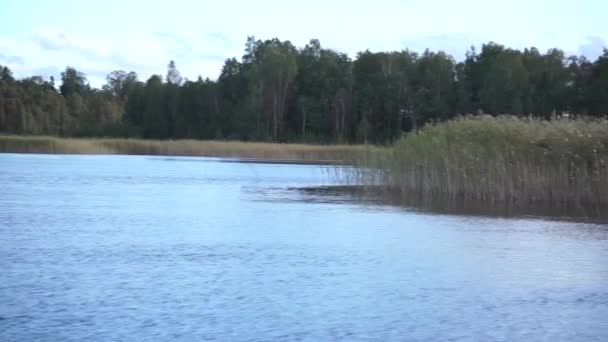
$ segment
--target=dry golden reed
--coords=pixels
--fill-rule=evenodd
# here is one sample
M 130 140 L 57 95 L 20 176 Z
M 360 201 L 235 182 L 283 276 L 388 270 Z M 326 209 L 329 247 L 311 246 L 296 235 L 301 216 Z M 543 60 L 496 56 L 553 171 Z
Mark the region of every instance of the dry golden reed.
M 493 202 L 510 202 L 525 205 L 532 202 L 567 203 L 607 208 L 608 200 L 608 120 L 586 118 L 571 120 L 564 119 L 551 121 L 520 118 L 509 116 L 472 116 L 427 126 L 416 133 L 408 134 L 402 138 L 388 151 L 380 156 L 361 160 L 358 173 L 361 181 L 366 184 L 382 184 L 397 192 L 404 198 L 439 198 Z
M 32 136 L 0 135 L 0 152 L 25 153 L 82 154 L 112 154 L 145 155 L 192 156 L 246 158 L 277 160 L 292 160 L 316 162 L 347 162 L 367 149 L 363 146 L 351 145 L 332 145 L 288 144 L 226 141 L 172 140 L 115 139 L 111 138 L 64 138 L 45 136 Z

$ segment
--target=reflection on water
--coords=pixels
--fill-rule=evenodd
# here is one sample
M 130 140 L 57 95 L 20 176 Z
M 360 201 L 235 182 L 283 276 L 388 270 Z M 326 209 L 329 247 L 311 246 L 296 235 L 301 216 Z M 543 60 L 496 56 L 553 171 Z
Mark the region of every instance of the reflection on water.
M 541 202 L 521 204 L 470 200 L 456 200 L 426 197 L 403 197 L 383 187 L 369 187 L 346 185 L 331 185 L 329 186 L 319 186 L 296 188 L 290 188 L 289 190 L 299 192 L 305 196 L 298 196 L 299 200 L 319 201 L 344 202 L 383 204 L 404 207 L 410 210 L 433 213 L 460 215 L 465 215 L 499 217 L 531 217 L 603 223 L 608 221 L 608 212 L 603 211 L 599 205 L 590 204 L 585 206 L 568 204 L 549 204 Z
M 133 156 L 57 156 L 0 154 L 0 341 L 264 341 L 604 341 L 608 339 L 608 226 L 594 221 L 561 220 L 515 216 L 448 215 L 408 207 L 387 205 L 378 198 L 336 187 L 331 167 L 286 164 L 226 163 L 207 158 L 156 158 Z

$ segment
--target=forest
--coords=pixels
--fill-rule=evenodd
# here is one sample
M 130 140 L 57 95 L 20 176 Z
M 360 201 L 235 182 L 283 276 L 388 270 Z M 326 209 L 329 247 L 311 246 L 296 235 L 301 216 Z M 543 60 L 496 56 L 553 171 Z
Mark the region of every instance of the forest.
M 242 58 L 227 58 L 217 79 L 184 79 L 174 61 L 170 61 L 165 75 L 154 75 L 142 81 L 135 72 L 118 70 L 109 73 L 101 90 L 90 86 L 85 74 L 68 66 L 57 83 L 53 77 L 34 76 L 16 79 L 8 67 L 0 66 L 0 132 L 7 134 L 60 136 L 65 137 L 120 137 L 154 139 L 205 139 L 282 142 L 391 144 L 405 132 L 415 130 L 430 122 L 440 122 L 465 114 L 504 114 L 545 119 L 563 115 L 600 117 L 608 115 L 608 49 L 593 62 L 582 56 L 567 56 L 561 49 L 551 49 L 542 54 L 537 48 L 514 49 L 492 42 L 468 49 L 462 62 L 443 52 L 427 50 L 421 53 L 408 50 L 388 52 L 360 51 L 352 60 L 347 54 L 324 47 L 314 38 L 301 49 L 289 42 L 277 39 L 263 40 L 248 36 Z

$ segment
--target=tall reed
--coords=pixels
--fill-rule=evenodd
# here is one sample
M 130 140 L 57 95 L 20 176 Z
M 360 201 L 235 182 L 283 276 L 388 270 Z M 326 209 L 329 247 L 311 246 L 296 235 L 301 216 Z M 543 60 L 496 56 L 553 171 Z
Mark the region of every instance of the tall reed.
M 403 198 L 441 198 L 455 200 L 476 200 L 490 203 L 507 202 L 525 205 L 535 202 L 570 204 L 608 208 L 608 120 L 598 119 L 555 120 L 551 121 L 516 118 L 511 116 L 473 116 L 457 118 L 451 121 L 427 126 L 417 132 L 404 136 L 382 158 L 362 159 L 361 166 L 369 166 L 356 172 L 365 184 L 383 184 Z

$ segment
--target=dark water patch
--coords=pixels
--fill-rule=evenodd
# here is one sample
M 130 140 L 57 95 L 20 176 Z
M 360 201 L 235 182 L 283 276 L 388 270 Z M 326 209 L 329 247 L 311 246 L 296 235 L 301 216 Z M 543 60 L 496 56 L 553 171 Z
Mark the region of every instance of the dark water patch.
M 558 219 L 571 221 L 597 223 L 608 223 L 608 213 L 595 204 L 582 205 L 563 203 L 548 203 L 540 201 L 529 203 L 494 202 L 468 199 L 453 199 L 437 197 L 403 196 L 403 194 L 388 187 L 382 186 L 335 185 L 297 188 L 293 187 L 289 189 L 302 193 L 316 200 L 320 197 L 327 197 L 336 201 L 341 198 L 345 202 L 358 202 L 390 205 L 404 207 L 409 210 L 432 213 L 458 215 L 492 217 L 514 218 L 521 217 Z
M 175 162 L 192 162 L 215 163 L 219 162 L 224 163 L 256 164 L 273 164 L 296 165 L 340 165 L 344 163 L 339 160 L 323 160 L 289 159 L 261 158 L 241 158 L 219 157 L 191 156 L 193 157 L 147 157 L 151 160 Z
M 214 163 L 218 162 L 219 158 L 207 157 L 198 156 L 186 157 L 165 157 L 159 156 L 161 157 L 146 157 L 146 159 L 151 160 L 163 161 L 178 162 L 195 162 Z
M 224 163 L 232 163 L 255 164 L 274 164 L 297 165 L 340 165 L 344 162 L 340 160 L 316 160 L 294 159 L 273 159 L 251 158 L 237 158 L 233 159 L 229 158 L 224 158 L 217 160 Z

